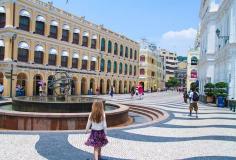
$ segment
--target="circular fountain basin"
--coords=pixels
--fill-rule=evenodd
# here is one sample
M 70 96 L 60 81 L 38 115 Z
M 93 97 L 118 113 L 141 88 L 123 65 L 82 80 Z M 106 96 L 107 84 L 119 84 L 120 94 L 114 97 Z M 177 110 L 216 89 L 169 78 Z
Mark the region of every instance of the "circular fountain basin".
M 92 105 L 95 100 L 98 100 L 103 101 L 104 105 L 105 104 L 105 100 L 97 98 L 89 97 L 73 96 L 69 96 L 65 99 L 64 97 L 57 97 L 53 96 L 45 97 L 35 96 L 31 96 L 33 97 L 18 97 L 14 98 L 12 102 L 13 110 L 17 111 L 28 112 L 36 112 L 55 113 L 76 113 L 91 112 Z
M 71 101 L 65 101 L 56 99 L 52 100 L 51 97 L 47 99 L 38 99 L 38 97 L 27 97 L 15 98 L 12 103 L 12 108 L 7 110 L 3 108 L 5 106 L 0 107 L 0 128 L 4 129 L 19 130 L 74 130 L 85 129 L 88 118 L 94 98 L 84 97 L 73 97 L 73 96 L 67 99 Z M 106 118 L 108 127 L 112 127 L 124 124 L 128 121 L 128 117 L 129 107 L 124 105 L 110 103 L 105 105 L 105 109 L 108 108 L 106 112 Z M 48 108 L 44 105 L 48 106 L 49 110 L 45 110 Z M 87 106 L 87 108 L 84 107 Z

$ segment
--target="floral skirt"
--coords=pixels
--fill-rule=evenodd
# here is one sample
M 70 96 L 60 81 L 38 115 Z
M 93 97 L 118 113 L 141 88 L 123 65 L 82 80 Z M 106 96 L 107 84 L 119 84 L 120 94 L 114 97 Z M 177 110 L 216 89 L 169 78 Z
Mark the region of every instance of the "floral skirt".
M 85 143 L 85 145 L 90 146 L 97 148 L 99 148 L 105 146 L 108 142 L 108 141 L 105 134 L 104 130 L 92 130 L 90 135 L 88 139 Z

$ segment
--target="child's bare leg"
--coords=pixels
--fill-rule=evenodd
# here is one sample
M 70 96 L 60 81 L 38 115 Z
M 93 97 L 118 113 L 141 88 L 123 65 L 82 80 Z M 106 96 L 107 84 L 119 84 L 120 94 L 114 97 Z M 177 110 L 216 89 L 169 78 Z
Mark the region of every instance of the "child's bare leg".
M 98 160 L 98 148 L 94 147 L 94 160 Z

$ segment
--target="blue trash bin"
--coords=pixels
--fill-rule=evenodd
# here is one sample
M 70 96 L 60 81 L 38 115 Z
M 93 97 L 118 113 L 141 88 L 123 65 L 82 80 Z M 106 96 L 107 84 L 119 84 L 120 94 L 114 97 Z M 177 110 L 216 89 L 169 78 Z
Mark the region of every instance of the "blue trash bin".
M 218 96 L 217 99 L 217 106 L 220 107 L 224 107 L 225 105 L 225 101 L 224 97 L 220 96 Z

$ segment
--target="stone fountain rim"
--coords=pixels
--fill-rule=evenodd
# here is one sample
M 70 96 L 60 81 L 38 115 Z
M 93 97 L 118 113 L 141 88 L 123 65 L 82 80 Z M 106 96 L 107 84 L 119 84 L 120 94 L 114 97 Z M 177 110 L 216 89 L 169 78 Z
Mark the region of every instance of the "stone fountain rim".
M 87 116 L 91 113 L 90 112 L 82 113 L 51 113 L 33 112 L 27 112 L 15 111 L 11 111 L 0 109 L 0 114 L 11 116 L 26 117 L 40 117 L 57 118 L 68 118 L 89 117 Z M 114 115 L 120 113 L 126 112 L 129 108 L 128 106 L 121 104 L 109 102 L 105 104 L 111 105 L 119 108 L 109 111 L 105 111 L 106 115 Z M 0 106 L 6 105 L 9 104 L 13 104 L 8 102 L 6 103 L 2 103 Z

